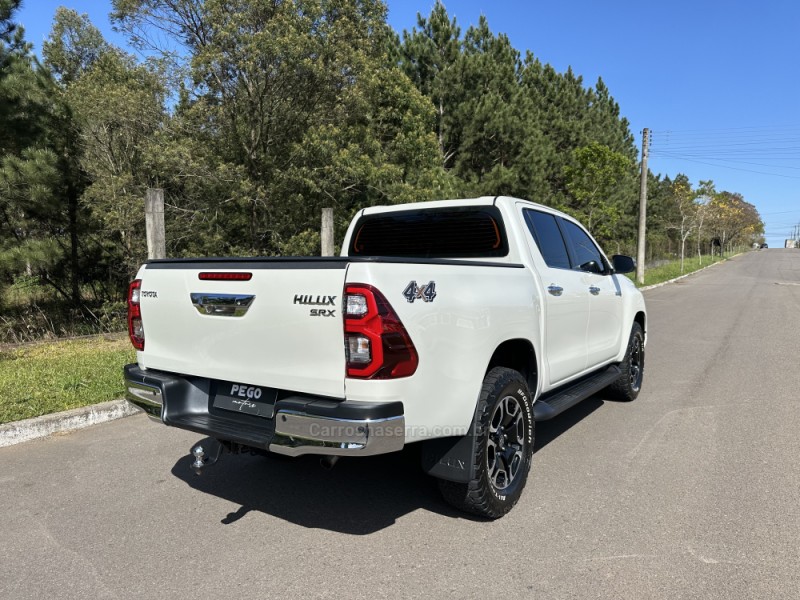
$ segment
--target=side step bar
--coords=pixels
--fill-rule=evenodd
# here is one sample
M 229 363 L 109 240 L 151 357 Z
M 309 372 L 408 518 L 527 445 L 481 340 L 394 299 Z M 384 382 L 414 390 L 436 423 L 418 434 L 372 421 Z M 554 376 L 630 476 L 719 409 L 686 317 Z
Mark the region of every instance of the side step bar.
M 551 419 L 585 399 L 600 391 L 615 381 L 621 374 L 620 368 L 616 365 L 612 365 L 607 368 L 570 384 L 566 387 L 541 396 L 533 406 L 534 421 L 542 421 Z

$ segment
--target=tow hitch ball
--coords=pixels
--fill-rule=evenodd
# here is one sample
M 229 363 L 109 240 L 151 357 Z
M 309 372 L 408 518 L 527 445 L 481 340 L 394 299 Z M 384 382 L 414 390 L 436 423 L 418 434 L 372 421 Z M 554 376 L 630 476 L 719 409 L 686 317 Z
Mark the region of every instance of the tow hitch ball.
M 197 476 L 201 475 L 202 470 L 206 467 L 215 464 L 219 459 L 223 448 L 222 444 L 217 444 L 217 450 L 215 455 L 213 458 L 209 458 L 206 454 L 206 452 L 202 445 L 198 445 L 192 448 L 191 453 L 194 459 L 191 466 Z

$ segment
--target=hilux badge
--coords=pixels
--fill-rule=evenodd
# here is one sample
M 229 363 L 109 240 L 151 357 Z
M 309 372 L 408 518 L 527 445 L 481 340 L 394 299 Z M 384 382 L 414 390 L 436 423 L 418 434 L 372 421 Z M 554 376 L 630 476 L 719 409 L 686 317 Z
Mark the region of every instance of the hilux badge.
M 336 296 L 324 295 L 311 295 L 295 294 L 293 301 L 294 304 L 307 305 L 313 305 L 326 306 L 335 304 Z
M 331 306 L 335 305 L 337 296 L 333 295 L 314 295 L 294 294 L 293 304 L 299 305 L 322 306 Z M 310 309 L 309 315 L 315 317 L 335 317 L 335 309 Z
M 420 299 L 426 302 L 431 302 L 436 298 L 435 282 L 431 281 L 426 285 L 422 286 L 418 286 L 416 281 L 411 281 L 403 291 L 403 295 L 409 303 L 413 303 L 416 299 Z

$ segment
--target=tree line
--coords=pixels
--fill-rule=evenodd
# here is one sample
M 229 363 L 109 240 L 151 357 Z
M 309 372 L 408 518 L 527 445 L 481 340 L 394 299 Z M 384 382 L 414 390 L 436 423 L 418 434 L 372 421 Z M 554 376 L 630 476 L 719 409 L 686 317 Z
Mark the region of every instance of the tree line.
M 23 327 L 65 329 L 70 322 L 102 327 L 117 326 L 126 286 L 145 257 L 143 200 L 147 187 L 165 190 L 168 255 L 318 255 L 320 208 L 334 207 L 338 242 L 353 214 L 363 206 L 498 194 L 522 197 L 564 210 L 582 220 L 611 252 L 634 252 L 638 213 L 638 154 L 628 122 L 602 79 L 589 86 L 571 68 L 562 74 L 527 51 L 522 55 L 504 34 L 492 32 L 485 17 L 463 31 L 440 1 L 410 31 L 396 32 L 386 22 L 387 7 L 379 0 L 113 0 L 112 23 L 126 38 L 135 55 L 109 43 L 85 15 L 60 7 L 38 58 L 14 18 L 21 0 L 0 0 L 0 299 L 6 331 L 21 336 Z M 751 242 L 764 231 L 757 213 L 739 194 L 715 191 L 712 181 L 693 188 L 683 175 L 670 179 L 650 174 L 648 238 L 654 259 L 690 247 L 694 251 Z

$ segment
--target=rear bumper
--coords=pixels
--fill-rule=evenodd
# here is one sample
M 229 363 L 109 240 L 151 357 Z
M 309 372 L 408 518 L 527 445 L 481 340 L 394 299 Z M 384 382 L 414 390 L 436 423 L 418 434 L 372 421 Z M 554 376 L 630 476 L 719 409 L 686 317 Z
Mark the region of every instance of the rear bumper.
M 374 403 L 340 401 L 291 393 L 282 391 L 275 405 L 274 417 L 270 419 L 217 409 L 213 405 L 212 382 L 207 379 L 140 369 L 135 363 L 124 367 L 126 398 L 144 410 L 150 418 L 172 426 L 211 436 L 218 439 L 290 456 L 309 454 L 344 456 L 365 456 L 394 452 L 402 449 L 405 442 L 405 421 L 402 402 Z
M 125 398 L 130 402 L 142 409 L 148 416 L 152 420 L 161 422 L 161 414 L 163 407 L 163 394 L 161 388 L 147 383 L 131 380 L 125 377 Z
M 399 415 L 380 419 L 343 419 L 332 417 L 324 417 L 311 413 L 299 412 L 277 408 L 275 434 L 268 448 L 272 452 L 292 456 L 307 454 L 315 454 L 344 456 L 359 455 L 366 456 L 394 452 L 402 449 L 404 444 L 405 419 L 403 415 Z

